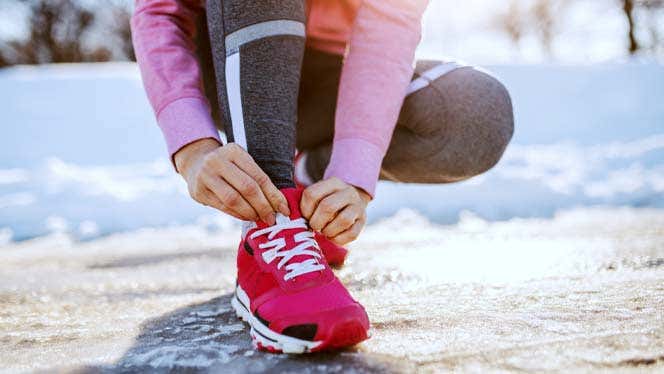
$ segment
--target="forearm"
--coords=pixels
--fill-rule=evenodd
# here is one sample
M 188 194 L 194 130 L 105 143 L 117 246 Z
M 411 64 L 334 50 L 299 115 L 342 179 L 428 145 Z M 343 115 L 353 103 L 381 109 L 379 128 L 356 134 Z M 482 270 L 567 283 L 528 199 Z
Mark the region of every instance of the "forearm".
M 397 121 L 407 87 L 412 77 L 414 53 L 421 36 L 421 18 L 427 4 L 427 0 L 412 0 L 408 2 L 397 0 L 366 0 L 358 14 L 350 42 L 350 48 L 342 71 L 336 115 L 334 144 L 332 154 L 325 177 L 336 176 L 350 184 L 360 187 L 373 196 L 381 162 L 389 145 L 391 136 Z
M 144 85 L 149 101 L 152 106 L 165 139 L 171 156 L 184 146 L 199 139 L 207 138 L 220 139 L 211 117 L 208 104 L 202 91 L 199 67 L 195 56 L 193 40 L 196 31 L 194 20 L 202 10 L 199 1 L 187 1 L 169 0 L 153 1 L 137 0 L 136 9 L 131 21 L 133 42 Z

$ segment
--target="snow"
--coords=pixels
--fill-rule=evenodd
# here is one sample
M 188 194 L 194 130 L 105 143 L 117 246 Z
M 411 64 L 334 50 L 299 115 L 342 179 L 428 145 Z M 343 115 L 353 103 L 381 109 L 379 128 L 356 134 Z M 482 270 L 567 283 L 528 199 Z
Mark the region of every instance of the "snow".
M 3 136 L 0 140 L 0 228 L 5 239 L 18 240 L 65 231 L 75 239 L 90 239 L 120 231 L 199 223 L 207 227 L 235 225 L 230 219 L 192 202 L 182 181 L 173 171 L 160 134 L 142 89 L 138 69 L 131 63 L 69 64 L 36 67 L 18 67 L 0 70 L 0 100 L 3 104 Z M 461 211 L 470 211 L 487 220 L 505 220 L 514 217 L 549 217 L 561 209 L 594 205 L 664 207 L 664 165 L 664 67 L 654 64 L 633 63 L 622 65 L 509 65 L 486 67 L 508 86 L 515 104 L 516 130 L 513 141 L 500 164 L 487 174 L 458 184 L 435 186 L 382 183 L 368 213 L 372 223 L 405 207 L 414 209 L 436 222 L 457 223 Z

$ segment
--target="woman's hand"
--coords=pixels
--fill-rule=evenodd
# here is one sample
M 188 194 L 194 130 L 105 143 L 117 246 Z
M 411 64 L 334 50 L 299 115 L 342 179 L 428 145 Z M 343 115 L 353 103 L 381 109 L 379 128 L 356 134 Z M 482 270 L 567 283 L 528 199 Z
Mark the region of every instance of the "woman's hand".
M 366 222 L 366 207 L 371 198 L 365 191 L 348 184 L 335 177 L 333 177 L 313 184 L 304 190 L 300 206 L 303 216 L 309 220 L 309 224 L 312 229 L 321 233 L 337 244 L 344 245 L 356 239 Z
M 233 143 L 222 146 L 216 140 L 207 138 L 196 141 L 185 146 L 175 154 L 174 159 L 178 171 L 183 177 L 187 183 L 189 192 L 192 198 L 202 204 L 216 208 L 241 220 L 255 221 L 260 219 L 272 226 L 275 222 L 275 212 L 280 212 L 285 215 L 290 214 L 287 202 L 283 195 L 243 148 Z

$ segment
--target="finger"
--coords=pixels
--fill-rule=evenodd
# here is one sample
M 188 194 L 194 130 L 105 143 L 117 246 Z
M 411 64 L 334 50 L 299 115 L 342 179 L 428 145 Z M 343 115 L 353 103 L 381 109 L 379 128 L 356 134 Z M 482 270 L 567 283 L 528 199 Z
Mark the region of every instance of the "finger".
M 337 244 L 342 246 L 347 244 L 354 240 L 358 237 L 362 230 L 364 226 L 364 219 L 360 219 L 355 222 L 351 227 L 351 228 L 334 237 L 330 238 L 330 240 Z
M 233 161 L 241 170 L 247 174 L 257 182 L 262 191 L 274 210 L 279 212 L 287 216 L 290 216 L 290 210 L 286 198 L 272 182 L 265 172 L 258 166 L 248 153 L 240 153 Z
M 248 218 L 242 216 L 238 213 L 231 209 L 225 206 L 216 196 L 211 190 L 207 189 L 203 199 L 204 200 L 203 204 L 217 209 L 238 219 L 242 220 L 246 220 Z
M 270 225 L 275 225 L 275 220 L 274 211 L 257 182 L 231 162 L 224 162 L 219 165 L 219 173 L 223 175 L 223 179 L 242 195 L 242 196 L 258 214 L 261 220 Z
M 249 203 L 242 197 L 243 196 L 225 181 L 219 177 L 211 176 L 213 177 L 206 177 L 205 181 L 206 185 L 222 203 L 225 206 L 231 210 L 238 213 L 245 220 L 255 221 L 259 219 L 259 216 Z
M 349 188 L 344 190 L 337 191 L 321 200 L 316 207 L 309 221 L 310 227 L 316 231 L 321 232 L 323 228 L 335 218 L 340 211 L 352 202 L 352 192 Z
M 334 237 L 351 228 L 354 223 L 360 218 L 360 208 L 356 205 L 347 206 L 337 214 L 335 218 L 324 227 L 321 232 L 327 237 Z
M 310 220 L 314 212 L 320 201 L 329 195 L 346 187 L 346 185 L 338 179 L 333 177 L 316 183 L 306 188 L 303 193 L 300 205 L 300 209 L 303 216 Z

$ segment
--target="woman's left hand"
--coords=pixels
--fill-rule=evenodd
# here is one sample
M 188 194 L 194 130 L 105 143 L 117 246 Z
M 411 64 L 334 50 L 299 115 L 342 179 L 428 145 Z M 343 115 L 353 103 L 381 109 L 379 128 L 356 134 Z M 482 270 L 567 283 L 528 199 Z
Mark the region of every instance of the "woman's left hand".
M 304 189 L 300 206 L 303 216 L 309 220 L 309 224 L 312 229 L 323 234 L 338 245 L 343 245 L 355 240 L 360 233 L 366 222 L 366 208 L 371 196 L 361 189 L 348 184 L 335 177 L 330 178 L 316 183 Z

